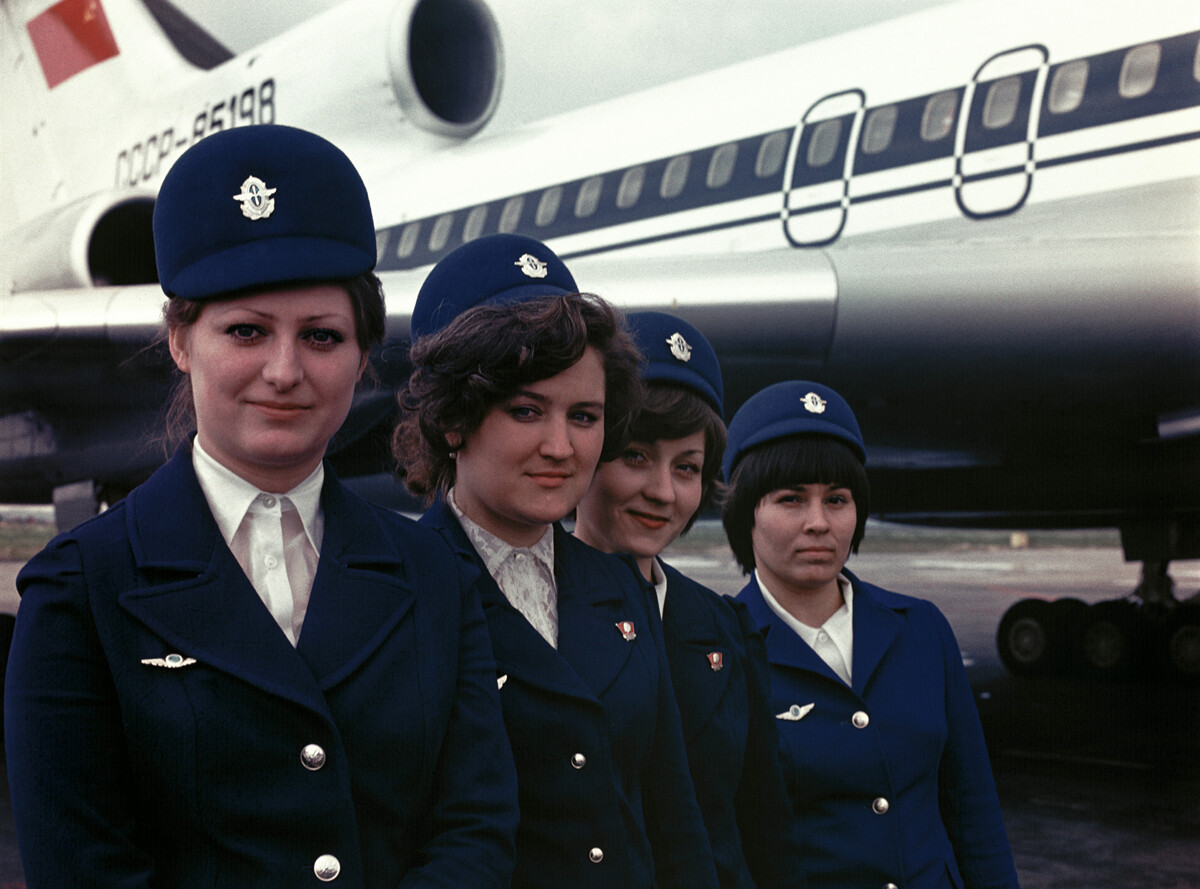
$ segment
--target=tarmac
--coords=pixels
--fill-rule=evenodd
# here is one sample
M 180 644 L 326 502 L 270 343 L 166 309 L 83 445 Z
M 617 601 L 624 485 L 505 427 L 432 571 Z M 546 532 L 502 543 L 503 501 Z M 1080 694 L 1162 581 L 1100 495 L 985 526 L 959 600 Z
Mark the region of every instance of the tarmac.
M 1072 596 L 1090 602 L 1125 596 L 1138 584 L 1139 565 L 1125 563 L 1114 539 L 1052 534 L 1044 543 L 1034 534 L 1030 546 L 1011 547 L 1008 535 L 915 532 L 872 523 L 862 552 L 847 565 L 860 576 L 884 587 L 930 599 L 944 612 L 955 630 L 978 704 L 1021 885 L 1025 889 L 1092 889 L 1104 885 L 1129 889 L 1200 889 L 1200 687 L 1156 682 L 1101 683 L 1077 678 L 1019 679 L 1006 673 L 996 653 L 995 634 L 1002 613 L 1019 598 Z M 733 594 L 745 583 L 715 528 L 702 522 L 666 556 L 678 568 L 722 593 Z M 7 781 L 0 775 L 0 889 L 24 888 L 7 794 Z M 1171 566 L 1178 596 L 1190 595 L 1200 586 L 1200 563 L 1184 562 Z M 0 612 L 16 606 L 12 585 L 19 563 L 0 563 Z

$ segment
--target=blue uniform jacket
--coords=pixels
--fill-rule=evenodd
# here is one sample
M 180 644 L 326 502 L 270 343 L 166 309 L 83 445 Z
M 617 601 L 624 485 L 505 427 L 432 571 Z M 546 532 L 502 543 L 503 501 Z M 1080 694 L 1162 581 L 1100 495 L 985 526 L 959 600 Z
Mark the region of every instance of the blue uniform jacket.
M 502 684 L 500 698 L 517 768 L 521 814 L 513 888 L 523 889 L 715 889 L 718 882 L 689 774 L 678 714 L 661 640 L 661 623 L 630 563 L 587 546 L 555 525 L 554 538 L 559 630 L 558 649 L 554 650 L 511 604 L 486 572 L 479 589 Z M 421 521 L 440 530 L 454 546 L 483 565 L 450 507 L 443 502 L 434 506 Z M 629 641 L 618 624 L 628 621 L 633 624 Z
M 889 592 L 847 574 L 853 583 L 853 688 L 847 686 L 767 605 L 754 579 L 739 594 L 765 638 L 771 673 L 771 705 L 777 716 L 784 774 L 796 815 L 809 886 L 882 887 L 891 884 L 908 889 L 1018 887 L 979 719 L 956 641 L 945 617 L 929 602 Z
M 323 546 L 299 645 L 291 646 L 228 549 L 210 513 L 186 448 L 117 506 L 51 542 L 18 576 L 22 599 L 7 672 L 5 726 L 11 797 L 28 887 L 75 887 L 317 887 L 316 859 L 334 856 L 338 887 L 505 887 L 512 869 L 517 813 L 515 775 L 496 691 L 493 659 L 474 584 L 477 576 L 436 534 L 359 499 L 325 469 Z
M 660 561 L 667 578 L 667 592 L 662 620 L 672 681 L 679 706 L 692 779 L 708 833 L 722 889 L 796 889 L 806 884 L 791 809 L 780 766 L 777 733 L 769 701 L 769 681 L 764 642 L 744 606 L 713 592 Z

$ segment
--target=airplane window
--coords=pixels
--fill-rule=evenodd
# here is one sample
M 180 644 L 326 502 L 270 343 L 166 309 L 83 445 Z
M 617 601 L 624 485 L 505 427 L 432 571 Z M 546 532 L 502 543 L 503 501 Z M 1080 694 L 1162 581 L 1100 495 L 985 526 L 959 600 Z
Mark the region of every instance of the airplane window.
M 706 178 L 707 187 L 711 189 L 721 188 L 730 182 L 733 174 L 738 151 L 737 143 L 730 143 L 717 148 L 714 152 L 709 165 Z
M 442 214 L 435 222 L 430 237 L 429 249 L 433 252 L 440 252 L 447 244 L 453 222 L 453 213 Z
M 958 101 L 958 95 L 956 91 L 948 91 L 932 96 L 926 104 L 921 125 L 921 136 L 924 141 L 930 142 L 940 140 L 950 133 L 957 113 Z
M 866 118 L 862 140 L 862 150 L 864 154 L 877 154 L 883 151 L 890 145 L 893 135 L 898 112 L 897 106 L 889 105 L 879 108 L 873 109 Z
M 484 205 L 473 208 L 470 212 L 464 225 L 463 238 L 464 243 L 477 239 L 482 233 L 486 220 L 488 207 Z
M 563 190 L 561 186 L 553 186 L 543 193 L 538 205 L 535 217 L 535 224 L 540 227 L 546 227 L 553 223 L 557 215 L 561 202 Z
M 664 172 L 660 188 L 660 194 L 663 199 L 670 199 L 676 197 L 682 192 L 686 182 L 690 167 L 690 155 L 683 155 L 674 158 L 668 162 Z
M 581 187 L 575 206 L 575 217 L 580 218 L 586 218 L 595 213 L 600 199 L 603 181 L 602 176 L 595 176 L 585 181 Z
M 616 203 L 619 209 L 628 209 L 634 206 L 639 199 L 644 184 L 646 171 L 644 166 L 640 165 L 626 171 L 622 178 L 618 188 Z
M 1135 47 L 1127 52 L 1121 70 L 1119 80 L 1119 94 L 1124 98 L 1137 98 L 1150 92 L 1155 85 L 1161 56 L 1161 46 L 1156 43 Z
M 1079 107 L 1084 96 L 1090 66 L 1086 60 L 1077 60 L 1060 66 L 1055 72 L 1050 85 L 1048 106 L 1051 113 L 1061 114 L 1072 111 Z
M 498 224 L 498 232 L 503 233 L 513 233 L 518 227 L 525 200 L 524 196 L 515 196 L 507 200 L 503 207 Z
M 765 138 L 760 146 L 755 165 L 755 173 L 758 178 L 764 178 L 776 175 L 782 167 L 791 134 L 784 132 L 778 132 L 769 135 Z
M 997 129 L 1009 125 L 1015 117 L 1020 96 L 1020 78 L 1014 75 L 993 82 L 988 89 L 984 104 L 982 121 L 985 129 Z
M 841 119 L 829 119 L 816 124 L 807 154 L 807 163 L 809 167 L 821 167 L 831 162 L 835 155 L 840 142 L 842 123 Z
M 1196 54 L 1194 58 L 1193 71 L 1194 80 L 1200 81 L 1200 41 L 1198 41 Z
M 397 257 L 403 259 L 411 256 L 415 250 L 420 234 L 421 224 L 419 221 L 408 224 L 403 230 L 400 237 L 397 249 Z

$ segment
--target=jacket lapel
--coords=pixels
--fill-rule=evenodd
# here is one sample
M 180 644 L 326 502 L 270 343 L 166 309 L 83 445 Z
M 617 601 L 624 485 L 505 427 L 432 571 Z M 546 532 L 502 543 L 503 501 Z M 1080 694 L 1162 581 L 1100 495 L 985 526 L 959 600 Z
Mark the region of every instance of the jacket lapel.
M 127 498 L 127 530 L 143 583 L 119 594 L 118 601 L 125 610 L 163 639 L 170 651 L 147 653 L 148 658 L 176 652 L 231 674 L 268 692 L 323 712 L 327 709 L 310 673 L 268 611 L 222 539 L 192 468 L 190 446 L 182 446 L 168 463 Z
M 825 676 L 845 688 L 845 683 L 829 667 L 771 608 L 764 599 L 756 579 L 752 576 L 749 582 L 738 595 L 738 600 L 745 603 L 760 632 L 764 635 L 769 663 L 803 670 Z M 854 659 L 857 665 L 857 652 Z
M 593 702 L 595 698 L 588 685 L 562 655 L 564 622 L 562 609 L 563 587 L 559 581 L 559 650 L 554 649 L 507 599 L 487 570 L 449 506 L 440 500 L 421 518 L 421 523 L 437 530 L 460 555 L 476 564 L 480 572 L 479 591 L 499 674 L 509 676 L 531 686 Z M 558 555 L 559 542 L 556 535 L 556 562 L 560 562 Z
M 853 652 L 852 683 L 854 690 L 861 695 L 902 627 L 904 620 L 887 602 L 881 600 L 882 589 L 860 582 L 853 574 L 846 572 L 851 581 L 854 593 L 853 616 L 854 644 Z
M 415 604 L 415 592 L 405 577 L 403 556 L 393 536 L 380 524 L 373 509 L 338 481 L 332 469 L 327 464 L 321 503 L 325 513 L 325 534 L 317 570 L 297 649 L 324 690 L 331 687 L 362 664 Z
M 685 737 L 688 742 L 707 724 L 718 707 L 729 683 L 731 668 L 715 669 L 709 657 L 712 652 L 719 652 L 725 666 L 732 663 L 732 653 L 727 644 L 721 644 L 715 617 L 701 590 L 676 570 L 660 562 L 667 577 L 667 591 L 663 615 L 664 640 L 676 696 L 679 701 Z

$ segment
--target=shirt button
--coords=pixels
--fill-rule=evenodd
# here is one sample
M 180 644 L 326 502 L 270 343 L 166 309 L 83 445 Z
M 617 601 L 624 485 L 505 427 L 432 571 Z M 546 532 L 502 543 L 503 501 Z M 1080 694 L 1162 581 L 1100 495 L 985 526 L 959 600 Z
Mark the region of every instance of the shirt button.
M 822 629 L 818 634 L 817 638 L 821 641 L 828 641 L 829 637 L 828 633 Z
M 273 508 L 276 502 L 275 498 L 270 496 L 264 497 L 263 504 L 268 508 Z
M 870 721 L 869 715 L 863 711 L 856 711 L 853 715 L 851 720 L 854 727 L 861 729 L 867 727 Z
M 519 552 L 515 554 L 515 560 L 519 563 L 524 563 L 526 559 L 526 554 Z
M 265 565 L 269 569 L 274 569 L 278 564 L 278 559 L 273 555 L 267 555 L 264 560 Z
M 589 852 L 589 860 L 593 863 L 597 864 L 602 862 L 604 855 L 603 850 L 598 847 L 594 847 Z
M 340 862 L 336 857 L 330 854 L 323 854 L 316 859 L 313 869 L 316 877 L 323 882 L 329 882 L 337 878 L 340 873 Z
M 577 753 L 572 757 L 571 762 L 572 766 L 576 769 L 582 769 L 586 764 L 586 757 L 581 753 Z
M 872 808 L 875 813 L 881 815 L 886 814 L 890 807 L 887 798 L 879 797 L 872 802 Z
M 326 753 L 320 745 L 316 744 L 308 744 L 301 750 L 301 758 L 303 766 L 310 771 L 316 771 L 322 768 L 326 762 Z

